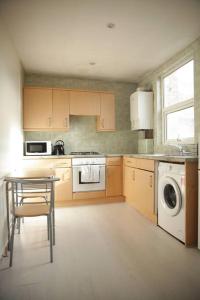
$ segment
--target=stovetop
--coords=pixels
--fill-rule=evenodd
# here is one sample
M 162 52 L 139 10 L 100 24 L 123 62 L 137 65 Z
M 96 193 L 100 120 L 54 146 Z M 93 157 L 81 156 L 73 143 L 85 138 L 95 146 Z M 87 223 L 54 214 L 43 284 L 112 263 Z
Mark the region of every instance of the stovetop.
M 100 153 L 99 152 L 91 151 L 81 151 L 83 152 L 79 151 L 81 152 L 70 152 L 70 155 L 82 155 L 80 156 L 85 155 L 100 155 Z

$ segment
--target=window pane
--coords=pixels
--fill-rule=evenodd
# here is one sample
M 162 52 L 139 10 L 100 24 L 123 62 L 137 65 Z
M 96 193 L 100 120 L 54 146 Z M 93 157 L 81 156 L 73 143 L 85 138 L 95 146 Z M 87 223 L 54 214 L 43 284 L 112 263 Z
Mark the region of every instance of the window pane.
M 164 86 L 164 107 L 167 107 L 186 100 L 190 99 L 194 97 L 194 64 L 192 59 L 191 61 L 186 64 L 175 71 L 168 76 L 164 78 L 163 82 Z
M 193 138 L 194 136 L 194 107 L 190 107 L 185 109 L 171 113 L 167 114 L 167 140 L 175 140 L 180 139 Z

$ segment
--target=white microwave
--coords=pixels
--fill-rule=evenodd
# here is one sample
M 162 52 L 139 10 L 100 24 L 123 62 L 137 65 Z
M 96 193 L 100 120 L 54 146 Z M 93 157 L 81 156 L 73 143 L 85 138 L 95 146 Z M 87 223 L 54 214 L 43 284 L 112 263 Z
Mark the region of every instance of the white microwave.
M 52 148 L 51 141 L 25 141 L 25 151 L 24 151 L 26 156 L 43 155 L 51 155 L 52 153 Z

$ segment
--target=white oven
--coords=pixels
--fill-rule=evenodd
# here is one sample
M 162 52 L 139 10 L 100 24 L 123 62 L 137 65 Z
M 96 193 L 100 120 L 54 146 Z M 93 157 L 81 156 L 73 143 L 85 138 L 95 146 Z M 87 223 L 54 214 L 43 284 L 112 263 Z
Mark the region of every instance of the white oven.
M 106 162 L 105 157 L 78 157 L 76 158 L 72 158 L 73 183 L 73 192 L 99 191 L 105 190 L 105 164 Z

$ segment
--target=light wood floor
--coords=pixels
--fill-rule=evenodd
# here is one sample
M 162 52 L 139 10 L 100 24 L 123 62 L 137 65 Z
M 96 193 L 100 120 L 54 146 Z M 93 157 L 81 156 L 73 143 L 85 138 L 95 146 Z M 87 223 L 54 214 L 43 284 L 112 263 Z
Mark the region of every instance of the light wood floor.
M 120 300 L 167 299 L 174 300 L 191 299 L 189 300 L 200 299 L 200 252 L 196 249 L 187 249 L 178 241 L 159 228 L 149 222 L 141 216 L 131 207 L 124 203 L 63 208 L 56 209 L 56 245 L 54 249 L 54 264 L 49 264 L 49 248 L 46 239 L 46 219 L 41 218 L 25 220 L 21 235 L 16 234 L 15 239 L 13 267 L 8 269 L 8 258 L 4 258 L 0 265 L 0 300 L 38 300 L 42 299 L 49 300 Z

